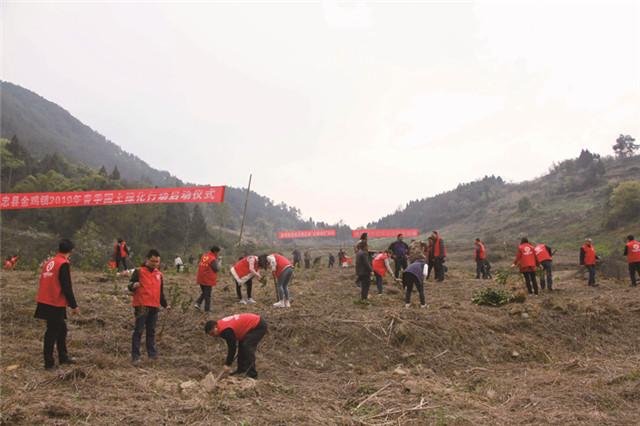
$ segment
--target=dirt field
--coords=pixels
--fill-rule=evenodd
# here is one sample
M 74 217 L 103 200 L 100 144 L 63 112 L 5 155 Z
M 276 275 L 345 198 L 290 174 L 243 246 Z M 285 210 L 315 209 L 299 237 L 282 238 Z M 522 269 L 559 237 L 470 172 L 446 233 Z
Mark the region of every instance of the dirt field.
M 192 309 L 190 301 L 200 293 L 190 274 L 166 276 L 168 298 L 175 304 L 171 313 L 161 312 L 158 328 L 159 361 L 151 362 L 145 356 L 139 369 L 130 365 L 130 343 L 133 321 L 125 279 L 107 281 L 104 274 L 74 272 L 74 287 L 83 314 L 77 319 L 69 319 L 69 352 L 79 363 L 48 373 L 42 369 L 41 340 L 45 324 L 33 318 L 36 274 L 24 272 L 3 273 L 2 288 L 1 424 L 236 424 L 240 425 L 319 424 L 505 425 L 509 424 L 640 425 L 640 289 L 630 289 L 627 283 L 604 280 L 592 290 L 570 270 L 556 273 L 556 292 L 497 308 L 475 306 L 470 301 L 475 290 L 498 284 L 473 279 L 471 265 L 454 266 L 445 283 L 427 283 L 428 310 L 419 309 L 415 293 L 413 309 L 405 309 L 398 293 L 377 296 L 373 286 L 370 306 L 358 303 L 352 270 L 297 270 L 291 289 L 294 300 L 291 310 L 275 310 L 273 282 L 254 292 L 258 305 L 238 306 L 228 275 L 214 291 L 214 319 L 237 312 L 258 312 L 267 319 L 270 329 L 257 354 L 259 380 L 223 378 L 213 390 L 206 374 L 218 375 L 226 352 L 223 340 L 210 338 L 203 333 L 204 315 Z

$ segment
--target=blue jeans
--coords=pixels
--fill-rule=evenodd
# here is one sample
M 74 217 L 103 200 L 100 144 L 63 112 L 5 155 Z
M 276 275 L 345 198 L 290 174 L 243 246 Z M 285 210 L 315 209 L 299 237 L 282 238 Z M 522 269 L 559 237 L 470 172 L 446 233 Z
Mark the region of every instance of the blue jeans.
M 382 294 L 383 292 L 383 277 L 376 273 L 374 273 L 375 276 L 377 289 L 379 294 Z
M 146 330 L 146 342 L 147 355 L 152 358 L 156 357 L 157 353 L 155 345 L 155 330 L 159 308 L 154 307 L 134 307 L 135 321 L 135 326 L 132 338 L 132 359 L 136 360 L 140 358 L 140 349 L 142 333 Z
M 292 277 L 294 271 L 293 267 L 289 267 L 283 271 L 278 279 L 277 285 L 278 293 L 278 299 L 281 300 L 286 299 L 284 300 L 289 300 L 288 284 Z

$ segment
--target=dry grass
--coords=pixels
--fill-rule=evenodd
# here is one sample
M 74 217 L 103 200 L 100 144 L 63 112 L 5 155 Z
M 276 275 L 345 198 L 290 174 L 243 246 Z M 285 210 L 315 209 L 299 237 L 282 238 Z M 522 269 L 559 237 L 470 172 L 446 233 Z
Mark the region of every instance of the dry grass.
M 590 289 L 570 271 L 558 273 L 555 293 L 498 308 L 482 307 L 470 303 L 473 292 L 494 283 L 472 280 L 473 271 L 453 272 L 443 284 L 427 283 L 428 310 L 418 309 L 414 293 L 414 309 L 404 309 L 399 293 L 372 297 L 371 305 L 359 305 L 351 271 L 297 271 L 291 291 L 295 299 L 290 310 L 277 310 L 271 307 L 274 297 L 272 284 L 256 291 L 257 306 L 249 307 L 235 304 L 235 291 L 222 285 L 214 289 L 214 318 L 247 310 L 265 315 L 270 329 L 258 352 L 259 380 L 222 378 L 209 393 L 200 383 L 209 372 L 219 373 L 225 353 L 223 342 L 206 337 L 201 329 L 206 317 L 190 308 L 160 313 L 159 360 L 134 368 L 129 363 L 133 319 L 124 281 L 101 283 L 99 273 L 75 273 L 74 284 L 83 316 L 69 320 L 69 350 L 79 363 L 52 373 L 42 371 L 41 342 L 44 325 L 33 318 L 35 287 L 34 274 L 21 272 L 2 274 L 2 299 L 1 416 L 3 424 L 350 424 L 465 425 L 488 424 L 640 424 L 640 293 L 614 281 L 601 282 L 601 288 Z M 179 301 L 188 301 L 199 293 L 192 276 L 167 276 L 167 285 L 177 285 Z M 180 385 L 190 380 L 192 387 L 182 390 Z

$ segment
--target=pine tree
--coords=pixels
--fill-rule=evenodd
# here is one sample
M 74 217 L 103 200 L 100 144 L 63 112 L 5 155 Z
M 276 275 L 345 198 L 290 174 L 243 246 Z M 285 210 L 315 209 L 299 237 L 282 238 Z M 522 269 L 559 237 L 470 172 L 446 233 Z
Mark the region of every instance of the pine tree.
M 120 180 L 120 173 L 118 169 L 117 165 L 115 165 L 114 168 L 109 177 L 113 180 Z

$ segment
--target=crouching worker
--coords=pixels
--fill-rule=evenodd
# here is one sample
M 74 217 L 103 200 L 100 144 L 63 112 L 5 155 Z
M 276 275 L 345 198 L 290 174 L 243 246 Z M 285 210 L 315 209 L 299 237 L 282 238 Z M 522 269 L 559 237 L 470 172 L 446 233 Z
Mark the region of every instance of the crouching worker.
M 403 272 L 402 279 L 403 286 L 405 289 L 405 308 L 411 308 L 411 296 L 414 284 L 418 292 L 420 301 L 420 308 L 427 308 L 425 297 L 424 288 L 424 280 L 428 273 L 429 267 L 424 258 L 419 258 L 408 266 L 406 270 Z
M 228 316 L 217 321 L 208 321 L 205 325 L 205 332 L 210 336 L 223 338 L 226 341 L 228 350 L 224 368 L 225 373 L 231 371 L 237 348 L 237 369 L 230 374 L 235 375 L 245 375 L 252 378 L 257 379 L 258 375 L 255 364 L 255 354 L 258 344 L 267 332 L 267 322 L 257 314 L 247 313 Z
M 150 359 L 158 358 L 155 343 L 155 330 L 160 306 L 170 309 L 166 301 L 163 290 L 163 275 L 158 268 L 160 264 L 160 253 L 152 248 L 146 255 L 145 263 L 139 268 L 135 269 L 131 276 L 128 288 L 132 295 L 132 304 L 134 308 L 135 326 L 132 338 L 132 364 L 137 365 L 140 361 L 140 349 L 142 334 L 146 329 L 146 346 L 147 354 Z

